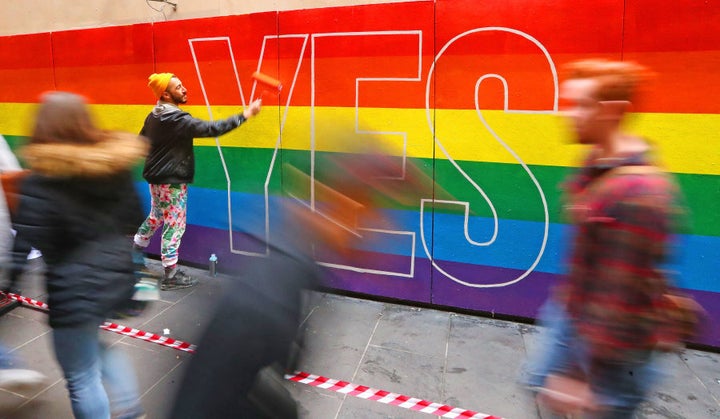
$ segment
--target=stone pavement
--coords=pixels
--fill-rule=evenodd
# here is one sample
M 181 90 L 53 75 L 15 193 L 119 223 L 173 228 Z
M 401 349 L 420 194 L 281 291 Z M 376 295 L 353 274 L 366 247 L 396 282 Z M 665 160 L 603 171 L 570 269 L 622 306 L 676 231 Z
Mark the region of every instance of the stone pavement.
M 505 418 L 549 418 L 547 414 L 539 410 L 531 397 L 515 383 L 527 350 L 531 350 L 537 336 L 537 329 L 530 325 L 470 315 L 348 297 L 329 293 L 311 293 L 308 319 L 307 352 L 300 365 L 301 371 Z M 0 390 L 0 418 L 72 418 L 70 405 L 62 376 L 50 349 L 50 331 L 43 312 L 20 307 L 0 318 L 0 339 L 30 365 L 48 376 L 47 385 L 39 390 L 15 393 Z M 643 418 L 720 418 L 720 354 L 687 350 L 666 357 L 668 376 L 639 414 Z M 223 290 L 223 285 L 234 279 L 221 275 L 210 279 L 203 270 L 187 269 L 202 280 L 194 289 L 162 292 L 161 298 L 140 317 L 117 322 L 124 325 L 194 343 L 208 318 L 213 303 Z M 101 336 L 112 345 L 121 345 L 135 366 L 148 419 L 165 418 L 190 354 L 149 342 L 102 331 Z M 298 383 L 287 381 L 287 386 L 299 402 L 301 418 L 430 418 L 435 416 Z M 34 272 L 26 274 L 22 294 L 45 302 L 42 284 L 42 265 L 37 261 Z M 150 261 L 154 269 L 161 270 L 157 261 Z

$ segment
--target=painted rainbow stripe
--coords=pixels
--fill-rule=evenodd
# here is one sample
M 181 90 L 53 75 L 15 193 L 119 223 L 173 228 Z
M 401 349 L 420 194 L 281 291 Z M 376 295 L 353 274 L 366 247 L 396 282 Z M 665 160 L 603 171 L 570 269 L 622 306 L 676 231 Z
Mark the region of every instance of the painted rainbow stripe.
M 661 5 L 651 0 L 600 0 L 584 7 L 571 0 L 526 3 L 512 8 L 502 1 L 438 0 L 273 12 L 0 37 L 0 113 L 0 131 L 16 149 L 26 139 L 39 93 L 51 89 L 72 90 L 87 96 L 102 127 L 137 132 L 154 99 L 145 85 L 148 73 L 169 70 L 179 75 L 190 92 L 189 111 L 201 118 L 224 118 L 259 94 L 250 75 L 258 70 L 284 82 L 280 96 L 264 98 L 264 112 L 239 130 L 218 139 L 197 139 L 198 176 L 191 192 L 188 232 L 182 248 L 184 261 L 204 264 L 211 252 L 219 255 L 219 269 L 242 269 L 245 256 L 265 253 L 249 244 L 248 232 L 263 237 L 278 234 L 273 207 L 284 193 L 283 163 L 321 174 L 326 154 L 344 151 L 334 139 L 339 136 L 361 142 L 380 137 L 433 178 L 457 200 L 439 202 L 430 191 L 416 191 L 415 206 L 387 202 L 382 209 L 397 226 L 392 231 L 366 230 L 370 238 L 357 249 L 372 255 L 374 266 L 361 266 L 362 260 L 326 262 L 337 273 L 331 285 L 345 290 L 454 307 L 530 317 L 562 273 L 567 225 L 560 217 L 558 184 L 578 164 L 582 150 L 568 144 L 567 128 L 557 116 L 557 88 L 564 62 L 591 56 L 636 60 L 648 65 L 657 73 L 652 88 L 642 98 L 630 128 L 657 143 L 661 164 L 676 176 L 683 190 L 690 220 L 679 241 L 680 258 L 671 266 L 681 273 L 679 284 L 693 292 L 720 315 L 720 167 L 718 160 L 720 121 L 720 76 L 716 65 L 720 59 L 720 7 L 709 2 L 682 0 Z M 720 325 L 714 324 L 701 341 L 720 347 Z M 148 198 L 138 170 L 138 189 Z

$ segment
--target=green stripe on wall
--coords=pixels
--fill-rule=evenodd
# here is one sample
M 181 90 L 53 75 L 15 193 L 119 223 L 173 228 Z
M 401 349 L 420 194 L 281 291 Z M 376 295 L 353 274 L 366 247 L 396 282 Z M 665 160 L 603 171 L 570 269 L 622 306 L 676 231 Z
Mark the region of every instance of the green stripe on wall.
M 469 162 L 462 161 L 457 164 L 487 193 L 500 218 L 534 221 L 544 221 L 544 211 L 537 189 L 520 165 L 503 163 Z M 674 174 L 684 195 L 691 222 L 691 234 L 720 237 L 720 201 L 714 198 L 720 194 L 720 176 L 695 174 Z M 223 155 L 230 175 L 232 191 L 237 192 L 264 194 L 264 186 L 272 156 L 272 150 L 261 148 L 222 147 Z M 457 200 L 470 202 L 471 211 L 475 215 L 487 217 L 493 215 L 482 196 L 474 188 L 446 159 L 434 160 L 436 167 L 438 184 Z M 545 194 L 550 222 L 560 223 L 560 183 L 574 169 L 566 167 L 533 165 L 529 167 Z M 225 190 L 227 182 L 216 147 L 195 147 L 197 165 L 195 187 Z M 283 163 L 290 163 L 308 174 L 310 166 L 309 151 L 283 150 L 277 157 L 275 167 L 268 186 L 270 194 L 279 194 L 281 190 L 280 169 Z M 432 198 L 432 192 L 428 190 L 411 197 L 412 204 L 405 204 L 389 201 L 382 202 L 385 207 L 395 209 L 418 210 L 420 198 Z M 3 135 L 14 152 L 27 141 L 27 137 L 14 135 Z M 430 178 L 432 171 L 432 159 L 412 159 L 413 163 Z M 317 153 L 318 180 L 322 181 L 324 162 L 329 153 Z M 438 210 L 452 212 L 460 209 L 452 206 L 437 206 Z M 142 165 L 134 167 L 134 173 L 137 179 L 141 179 Z
M 485 192 L 500 218 L 542 222 L 546 217 L 537 187 L 522 166 L 516 164 L 477 162 L 457 162 L 461 169 Z M 720 203 L 713 199 L 720 191 L 720 176 L 684 174 L 676 174 L 691 216 L 692 234 L 715 236 L 720 236 Z M 227 147 L 222 150 L 231 178 L 231 189 L 236 192 L 262 194 L 273 151 L 268 149 Z M 480 193 L 448 160 L 434 160 L 437 183 L 456 200 L 469 202 L 472 215 L 492 217 L 490 208 Z M 560 215 L 561 195 L 559 187 L 573 168 L 550 166 L 528 166 L 545 195 L 550 223 L 563 223 Z M 199 187 L 225 190 L 227 184 L 216 147 L 196 147 L 197 168 L 195 186 Z M 283 163 L 289 163 L 308 174 L 310 169 L 310 153 L 305 151 L 285 150 L 278 154 L 274 171 L 269 184 L 269 193 L 280 194 L 281 184 L 280 169 Z M 433 198 L 432 190 L 422 191 L 407 191 L 410 203 L 401 203 L 385 200 L 383 206 L 393 209 L 418 210 L 421 198 Z M 326 159 L 331 153 L 316 153 L 316 180 L 327 182 L 332 173 L 327 173 Z M 412 159 L 413 163 L 427 176 L 431 178 L 433 159 Z M 438 206 L 439 211 L 460 212 L 459 206 Z
M 29 137 L 14 135 L 3 135 L 8 145 L 15 154 L 22 167 L 26 166 L 20 155 L 17 152 L 23 145 L 27 143 Z

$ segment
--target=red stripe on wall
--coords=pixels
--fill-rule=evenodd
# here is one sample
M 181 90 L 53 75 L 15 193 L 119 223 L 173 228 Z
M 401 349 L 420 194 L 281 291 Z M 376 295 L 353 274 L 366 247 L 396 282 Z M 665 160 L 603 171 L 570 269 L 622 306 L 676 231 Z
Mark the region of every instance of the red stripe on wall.
M 625 22 L 624 59 L 635 60 L 651 67 L 658 74 L 647 94 L 646 101 L 646 108 L 683 113 L 720 113 L 720 61 L 720 4 L 716 1 L 679 0 L 666 2 L 660 2 L 652 0 L 628 0 Z
M 619 53 L 622 43 L 622 2 L 615 0 L 598 0 L 583 3 L 571 0 L 527 1 L 501 1 L 450 0 L 437 2 L 437 46 L 441 46 L 458 34 L 478 27 L 501 27 L 512 28 L 529 34 L 536 38 L 547 47 L 551 54 L 600 54 Z M 500 43 L 491 46 L 482 46 L 496 53 L 516 53 L 507 50 L 504 44 Z M 470 49 L 466 53 L 472 54 L 474 50 Z
M 53 88 L 72 90 L 88 96 L 92 102 L 114 104 L 149 104 L 155 101 L 146 84 L 148 75 L 154 71 L 167 71 L 179 74 L 190 93 L 190 104 L 204 105 L 201 85 L 188 39 L 194 39 L 197 66 L 211 104 L 240 105 L 242 101 L 235 77 L 236 70 L 246 102 L 249 98 L 253 74 L 262 59 L 261 70 L 284 83 L 281 101 L 290 93 L 291 83 L 300 62 L 291 105 L 355 106 L 356 78 L 417 78 L 420 64 L 420 81 L 376 81 L 360 83 L 357 103 L 362 107 L 424 108 L 428 76 L 436 77 L 429 85 L 430 107 L 473 110 L 475 103 L 475 84 L 486 75 L 477 92 L 481 109 L 498 109 L 504 107 L 504 80 L 507 84 L 509 109 L 545 110 L 551 108 L 553 95 L 552 67 L 543 53 L 545 49 L 558 69 L 567 61 L 592 56 L 633 59 L 650 65 L 657 72 L 656 88 L 639 110 L 650 112 L 713 113 L 720 111 L 720 102 L 714 99 L 720 94 L 720 54 L 719 7 L 686 0 L 679 5 L 658 5 L 649 0 L 628 0 L 625 12 L 620 1 L 600 0 L 584 7 L 570 0 L 516 2 L 460 0 L 440 0 L 405 3 L 317 9 L 187 20 L 0 38 L 0 102 L 35 102 L 39 92 Z M 303 38 L 270 39 L 262 50 L 264 35 L 308 34 L 303 56 Z M 433 58 L 442 53 L 431 74 Z M 277 103 L 273 97 L 266 97 L 266 104 Z M 357 32 L 384 32 L 357 36 Z M 312 74 L 311 57 L 315 58 Z
M 51 41 L 49 33 L 27 35 L 0 37 L 0 102 L 35 102 L 40 93 L 54 88 L 54 78 L 52 66 Z
M 154 99 L 146 86 L 148 76 L 152 71 L 153 54 L 151 38 L 153 29 L 151 24 L 143 24 L 86 30 L 66 31 L 52 33 L 52 45 L 57 89 L 73 91 L 85 95 L 94 103 L 141 103 Z
M 624 48 L 627 53 L 648 53 L 671 52 L 679 53 L 677 57 L 683 60 L 682 54 L 687 52 L 716 51 L 720 48 L 720 6 L 717 1 L 681 0 L 666 1 L 648 0 L 626 0 L 626 14 L 624 22 Z M 718 67 L 707 69 L 718 75 Z

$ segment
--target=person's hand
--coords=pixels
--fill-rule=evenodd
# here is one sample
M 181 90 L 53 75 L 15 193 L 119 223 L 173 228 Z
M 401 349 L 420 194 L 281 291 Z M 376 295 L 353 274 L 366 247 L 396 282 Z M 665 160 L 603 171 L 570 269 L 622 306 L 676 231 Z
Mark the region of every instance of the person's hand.
M 597 408 L 595 397 L 589 385 L 585 380 L 567 376 L 554 374 L 547 375 L 546 381 L 542 388 L 537 393 L 536 400 L 554 412 L 566 416 L 583 416 L 584 412 L 596 410 Z
M 262 103 L 262 99 L 257 99 L 251 103 L 243 112 L 243 117 L 244 115 L 245 119 L 249 119 L 250 117 L 254 116 L 260 112 Z

